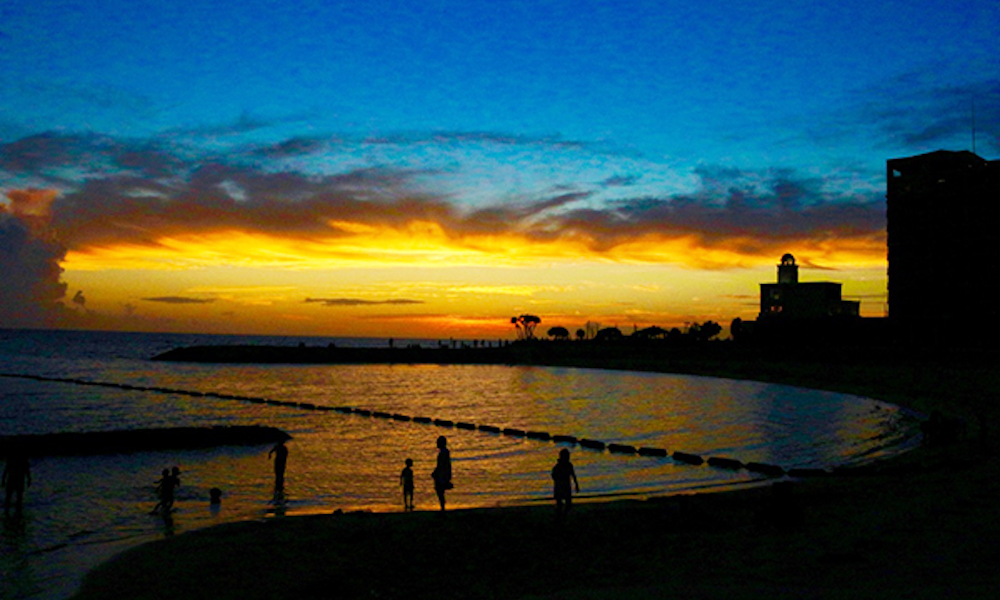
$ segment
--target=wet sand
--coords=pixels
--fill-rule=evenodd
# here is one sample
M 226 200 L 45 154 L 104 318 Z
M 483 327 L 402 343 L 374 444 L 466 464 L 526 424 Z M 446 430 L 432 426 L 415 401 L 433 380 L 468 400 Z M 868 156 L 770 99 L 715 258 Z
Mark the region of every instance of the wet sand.
M 519 598 L 942 598 L 1000 597 L 1000 465 L 1000 454 L 991 434 L 1000 412 L 1000 370 L 995 356 L 978 353 L 853 353 L 831 357 L 798 352 L 778 361 L 758 355 L 655 363 L 589 364 L 595 366 L 709 374 L 781 382 L 862 394 L 930 413 L 936 409 L 966 425 L 956 442 L 928 445 L 904 456 L 827 477 L 744 491 L 576 505 L 565 522 L 556 522 L 551 505 L 438 512 L 322 515 L 230 524 L 154 542 L 129 551 L 89 573 L 77 598 Z

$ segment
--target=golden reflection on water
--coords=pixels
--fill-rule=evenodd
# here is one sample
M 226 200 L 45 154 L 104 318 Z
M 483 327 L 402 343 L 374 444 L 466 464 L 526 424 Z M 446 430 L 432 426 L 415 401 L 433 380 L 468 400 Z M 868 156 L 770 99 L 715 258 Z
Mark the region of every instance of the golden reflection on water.
M 746 472 L 685 465 L 668 458 L 621 455 L 517 437 L 346 414 L 188 395 L 7 378 L 0 380 L 0 435 L 202 425 L 257 424 L 279 427 L 292 435 L 283 504 L 275 502 L 273 464 L 268 458 L 269 445 L 82 457 L 53 457 L 33 461 L 30 501 L 33 566 L 52 582 L 107 540 L 110 546 L 164 536 L 168 530 L 162 521 L 147 514 L 156 501 L 153 485 L 162 468 L 177 465 L 183 470 L 171 532 L 179 533 L 210 524 L 286 514 L 348 510 L 402 511 L 399 475 L 406 457 L 414 459 L 417 510 L 436 510 L 430 476 L 436 459 L 435 438 L 446 434 L 452 452 L 455 489 L 448 493 L 449 508 L 551 501 L 550 470 L 561 447 L 570 448 L 583 495 L 606 499 L 620 493 L 647 496 L 740 486 L 759 477 Z M 47 333 L 37 339 L 65 348 L 48 360 L 48 345 L 34 355 L 16 349 L 4 355 L 9 371 L 263 398 L 333 407 L 344 406 L 560 434 L 792 467 L 829 467 L 894 452 L 892 444 L 910 439 L 916 423 L 900 409 L 874 400 L 757 383 L 658 374 L 560 368 L 414 365 L 270 366 L 201 365 L 147 361 L 149 336 L 116 336 L 108 351 L 103 335 L 66 334 L 76 345 Z M 213 486 L 223 489 L 222 505 L 211 509 L 207 495 Z M 140 349 L 121 355 L 120 345 L 133 340 Z M 155 343 L 174 348 L 176 338 Z
M 331 406 L 350 406 L 385 412 L 569 435 L 691 453 L 778 464 L 785 467 L 829 467 L 848 462 L 879 444 L 872 441 L 901 416 L 896 408 L 866 399 L 750 382 L 646 373 L 539 367 L 405 365 L 340 365 L 319 367 L 258 366 L 165 368 L 162 375 L 171 386 Z M 455 505 L 479 505 L 547 497 L 551 483 L 548 475 L 559 448 L 558 444 L 481 432 L 327 412 L 306 411 L 273 406 L 180 399 L 186 414 L 234 414 L 237 421 L 270 424 L 284 428 L 294 436 L 288 479 L 298 498 L 389 510 L 397 505 L 398 474 L 406 457 L 415 460 L 418 505 L 423 492 L 433 504 L 429 474 L 435 462 L 435 439 L 442 434 L 449 437 L 456 475 Z M 735 485 L 752 478 L 747 473 L 688 467 L 667 459 L 597 453 L 574 446 L 573 457 L 585 494 L 655 493 L 701 485 Z
M 654 448 L 797 467 L 831 467 L 866 457 L 905 431 L 906 420 L 896 407 L 867 399 L 750 382 L 657 374 L 561 368 L 409 365 L 290 366 L 171 365 L 145 363 L 130 383 L 331 406 L 354 406 L 384 412 L 546 432 Z M 49 398 L 59 414 L 67 413 L 58 430 L 73 422 L 73 405 L 85 406 L 82 429 L 221 424 L 259 424 L 277 426 L 293 435 L 287 477 L 288 504 L 291 510 L 352 509 L 396 510 L 402 506 L 397 478 L 406 458 L 414 459 L 418 508 L 434 507 L 430 473 L 435 463 L 437 435 L 447 435 L 452 450 L 456 489 L 448 495 L 451 506 L 475 506 L 546 499 L 551 493 L 550 469 L 562 444 L 461 429 L 207 397 L 63 386 Z M 680 464 L 670 459 L 595 452 L 573 445 L 571 452 L 584 495 L 659 494 L 705 486 L 734 486 L 755 478 L 753 474 Z M 256 454 L 188 456 L 188 483 L 224 484 L 230 497 L 225 509 L 266 506 L 273 476 L 265 447 Z M 149 466 L 153 477 L 163 466 Z

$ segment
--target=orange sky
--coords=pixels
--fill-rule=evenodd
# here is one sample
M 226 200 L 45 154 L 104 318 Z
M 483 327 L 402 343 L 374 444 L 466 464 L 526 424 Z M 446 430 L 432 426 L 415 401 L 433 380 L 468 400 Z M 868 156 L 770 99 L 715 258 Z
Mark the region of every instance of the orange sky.
M 108 163 L 109 175 L 91 164 L 92 175 L 59 188 L 10 188 L 0 206 L 0 235 L 11 250 L 1 258 L 16 282 L 0 292 L 5 327 L 50 326 L 150 331 L 418 338 L 512 338 L 510 317 L 526 313 L 540 316 L 542 333 L 556 324 L 574 331 L 590 322 L 630 331 L 634 327 L 684 327 L 686 323 L 756 318 L 760 283 L 775 281 L 775 266 L 782 254 L 793 252 L 801 268 L 801 281 L 842 281 L 845 298 L 860 300 L 864 316 L 882 316 L 885 302 L 884 198 L 868 183 L 836 191 L 821 181 L 789 172 L 698 169 L 666 186 L 662 194 L 641 196 L 615 180 L 572 191 L 557 189 L 513 196 L 486 187 L 478 198 L 462 196 L 404 170 L 385 169 L 323 175 L 173 158 L 165 173 L 158 154 L 140 178 L 120 170 L 120 158 Z M 107 140 L 44 139 L 44 151 L 58 156 L 52 145 L 69 144 L 75 153 L 91 142 L 102 152 Z
M 206 332 L 489 338 L 512 336 L 509 317 L 526 312 L 572 330 L 590 321 L 624 328 L 756 317 L 760 283 L 775 281 L 775 265 L 786 252 L 797 256 L 802 281 L 837 281 L 865 315 L 882 316 L 886 300 L 886 160 L 947 148 L 996 155 L 1000 115 L 996 78 L 998 3 L 980 0 L 900 6 L 874 2 L 736 3 L 721 11 L 711 3 L 518 3 L 516 10 L 497 2 L 413 3 L 361 2 L 276 5 L 218 0 L 196 6 L 108 1 L 79 3 L 35 2 L 3 15 L 0 60 L 5 86 L 0 106 L 0 327 L 65 327 Z
M 885 279 L 884 242 L 876 236 L 831 240 L 764 241 L 741 238 L 706 240 L 690 235 L 673 237 L 651 233 L 598 248 L 597 242 L 579 234 L 540 240 L 514 232 L 473 234 L 450 231 L 438 223 L 416 219 L 397 227 L 346 221 L 329 222 L 329 235 L 296 236 L 234 229 L 208 230 L 192 234 L 146 232 L 146 241 L 84 243 L 68 250 L 62 264 L 70 298 L 78 290 L 85 290 L 86 305 L 69 307 L 101 314 L 123 327 L 177 331 L 428 338 L 510 338 L 509 316 L 530 312 L 542 317 L 541 331 L 558 324 L 574 330 L 591 321 L 629 331 L 634 326 L 683 326 L 684 322 L 715 320 L 727 325 L 734 317 L 755 318 L 759 283 L 774 281 L 776 260 L 788 250 L 803 264 L 802 279 L 843 281 L 845 297 L 863 297 L 864 313 L 881 316 Z

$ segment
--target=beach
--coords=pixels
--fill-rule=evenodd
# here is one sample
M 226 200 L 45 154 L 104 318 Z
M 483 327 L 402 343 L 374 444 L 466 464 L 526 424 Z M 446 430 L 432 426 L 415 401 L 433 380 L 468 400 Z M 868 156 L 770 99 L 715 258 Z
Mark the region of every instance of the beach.
M 124 553 L 89 573 L 75 598 L 516 598 L 723 598 L 996 597 L 1000 590 L 1000 520 L 995 515 L 1000 482 L 996 448 L 989 424 L 997 422 L 998 372 L 995 355 L 982 352 L 908 351 L 800 352 L 756 353 L 733 356 L 693 356 L 666 364 L 634 359 L 585 366 L 710 374 L 864 394 L 930 414 L 937 410 L 956 426 L 956 439 L 943 439 L 898 457 L 822 477 L 734 492 L 664 496 L 641 501 L 577 503 L 565 522 L 556 522 L 552 505 L 410 513 L 354 513 L 292 517 L 223 525 L 152 542 Z

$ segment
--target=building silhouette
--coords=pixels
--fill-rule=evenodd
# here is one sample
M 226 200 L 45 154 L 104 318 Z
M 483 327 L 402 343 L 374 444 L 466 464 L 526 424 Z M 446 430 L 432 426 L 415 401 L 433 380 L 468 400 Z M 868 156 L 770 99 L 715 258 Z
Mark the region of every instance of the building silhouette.
M 825 281 L 809 282 L 799 282 L 798 266 L 793 255 L 784 254 L 777 267 L 777 283 L 760 283 L 760 311 L 755 321 L 744 322 L 740 320 L 735 320 L 731 330 L 735 339 L 761 343 L 786 345 L 844 343 L 859 343 L 872 340 L 872 328 L 870 320 L 860 318 L 860 302 L 842 299 L 842 283 Z
M 842 284 L 834 282 L 799 282 L 798 273 L 798 266 L 793 255 L 785 254 L 781 258 L 778 268 L 778 283 L 760 283 L 760 310 L 758 321 L 780 320 L 787 321 L 798 321 L 839 317 L 859 317 L 860 302 L 843 300 L 841 294 Z
M 995 280 L 1000 269 L 1000 161 L 988 161 L 969 151 L 940 151 L 887 161 L 888 317 L 897 339 L 962 343 L 991 337 L 1000 330 L 1000 316 Z

